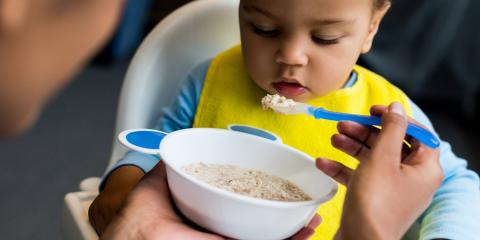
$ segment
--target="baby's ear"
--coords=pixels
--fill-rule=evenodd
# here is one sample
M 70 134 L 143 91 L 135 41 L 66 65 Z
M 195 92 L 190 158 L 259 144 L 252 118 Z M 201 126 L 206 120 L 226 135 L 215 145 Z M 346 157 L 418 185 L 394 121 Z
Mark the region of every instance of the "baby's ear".
M 20 27 L 23 23 L 25 19 L 28 5 L 30 1 L 24 0 L 0 0 L 0 32 L 7 32 L 14 31 Z
M 374 10 L 372 18 L 370 24 L 367 37 L 366 38 L 362 46 L 361 53 L 366 53 L 370 50 L 372 46 L 373 40 L 377 32 L 381 22 L 383 18 L 390 8 L 391 4 L 387 1 L 383 7 L 379 9 Z

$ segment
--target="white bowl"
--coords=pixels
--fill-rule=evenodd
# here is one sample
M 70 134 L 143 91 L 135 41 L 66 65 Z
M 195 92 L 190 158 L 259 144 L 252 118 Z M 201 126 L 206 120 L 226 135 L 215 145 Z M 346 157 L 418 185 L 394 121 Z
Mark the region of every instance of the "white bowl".
M 286 145 L 255 136 L 237 132 L 219 129 L 195 128 L 177 131 L 169 134 L 163 139 L 160 145 L 160 154 L 167 167 L 167 175 L 168 183 L 176 205 L 184 215 L 197 224 L 207 229 L 225 236 L 238 239 L 283 239 L 289 237 L 301 229 L 311 218 L 321 204 L 331 199 L 337 191 L 337 183 L 315 167 L 314 160 L 308 155 Z M 195 162 L 222 164 L 230 164 L 245 168 L 250 168 L 262 171 L 291 181 L 313 198 L 309 201 L 291 202 L 284 202 L 258 199 L 241 195 L 211 186 L 184 172 L 182 167 Z

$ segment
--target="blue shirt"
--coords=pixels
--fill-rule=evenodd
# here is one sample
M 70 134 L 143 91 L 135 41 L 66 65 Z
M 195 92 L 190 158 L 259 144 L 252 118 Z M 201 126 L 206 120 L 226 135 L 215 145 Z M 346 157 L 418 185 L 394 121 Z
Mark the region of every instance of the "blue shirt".
M 442 184 L 435 194 L 432 202 L 428 208 L 412 226 L 405 236 L 406 239 L 434 239 L 438 238 L 457 239 L 480 239 L 480 201 L 479 178 L 475 172 L 467 169 L 467 162 L 454 154 L 449 143 L 441 140 L 440 151 L 440 161 L 445 176 Z M 192 127 L 203 84 L 210 62 L 207 61 L 196 68 L 189 74 L 173 105 L 163 110 L 163 115 L 158 120 L 155 129 L 168 132 Z M 102 182 L 106 179 L 113 170 L 121 166 L 128 165 L 137 166 L 147 173 L 160 159 L 156 156 L 130 151 L 106 173 Z M 433 127 L 429 119 L 415 103 L 411 102 L 413 113 L 413 118 L 433 131 Z M 356 73 L 352 74 L 344 87 L 351 87 L 356 81 Z

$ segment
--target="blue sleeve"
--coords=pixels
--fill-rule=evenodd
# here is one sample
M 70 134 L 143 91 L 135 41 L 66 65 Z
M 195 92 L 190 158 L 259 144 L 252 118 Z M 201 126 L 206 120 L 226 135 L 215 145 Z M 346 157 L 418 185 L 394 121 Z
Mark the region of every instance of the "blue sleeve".
M 204 81 L 210 62 L 211 61 L 206 61 L 198 66 L 188 75 L 184 85 L 183 85 L 177 98 L 171 106 L 162 110 L 162 115 L 157 122 L 155 128 L 165 132 L 171 132 L 173 131 L 192 127 L 194 118 Z
M 466 160 L 457 157 L 452 151 L 450 144 L 441 140 L 440 151 L 440 160 L 441 166 L 444 172 L 444 179 L 440 187 L 435 194 L 432 202 L 423 215 L 417 221 L 418 239 L 478 239 L 480 235 L 480 195 L 479 176 L 474 172 L 468 169 Z M 411 102 L 413 109 L 413 116 L 417 121 L 433 130 L 433 127 L 430 121 L 418 106 Z
M 192 127 L 194 117 L 206 74 L 210 64 L 210 60 L 199 65 L 193 70 L 189 74 L 177 97 L 172 105 L 163 109 L 161 117 L 158 120 L 154 128 L 166 132 L 170 132 L 181 129 Z M 151 155 L 133 151 L 128 151 L 126 155 L 111 167 L 102 178 L 100 186 L 100 191 L 102 191 L 106 181 L 112 172 L 120 167 L 129 165 L 138 167 L 145 173 L 151 170 L 159 161 L 159 157 L 155 155 Z

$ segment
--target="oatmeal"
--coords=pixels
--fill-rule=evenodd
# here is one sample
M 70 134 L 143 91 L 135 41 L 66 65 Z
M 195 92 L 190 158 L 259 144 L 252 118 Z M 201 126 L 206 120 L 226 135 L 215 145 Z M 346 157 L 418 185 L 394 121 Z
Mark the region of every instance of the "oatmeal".
M 262 199 L 282 201 L 304 201 L 311 200 L 311 197 L 304 193 L 300 188 L 289 181 L 279 177 L 273 176 L 257 170 L 241 168 L 237 166 L 224 164 L 208 164 L 200 162 L 201 163 L 193 163 L 183 167 L 184 170 L 189 174 L 213 186 L 243 195 Z
M 278 107 L 283 108 L 290 108 L 296 105 L 296 102 L 293 100 L 277 94 L 273 95 L 268 94 L 264 97 L 263 97 L 261 101 L 263 109 L 269 109 L 267 108 L 277 109 Z

